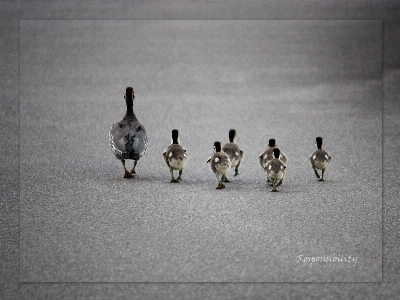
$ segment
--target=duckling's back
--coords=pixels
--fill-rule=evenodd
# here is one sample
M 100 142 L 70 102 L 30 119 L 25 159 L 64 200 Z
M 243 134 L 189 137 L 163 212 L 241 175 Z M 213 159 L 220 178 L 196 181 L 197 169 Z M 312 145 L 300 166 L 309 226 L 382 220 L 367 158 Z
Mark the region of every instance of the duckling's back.
M 321 149 L 317 149 L 319 150 L 314 151 L 312 155 L 310 157 L 312 164 L 318 169 L 325 169 L 329 163 L 331 159 L 330 155 L 325 151 Z

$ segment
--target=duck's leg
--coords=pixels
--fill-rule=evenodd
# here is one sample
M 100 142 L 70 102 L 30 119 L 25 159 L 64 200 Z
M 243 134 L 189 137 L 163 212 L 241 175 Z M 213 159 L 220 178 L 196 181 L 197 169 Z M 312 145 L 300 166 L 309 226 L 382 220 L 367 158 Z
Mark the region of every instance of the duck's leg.
M 276 186 L 280 186 L 283 182 L 283 178 L 282 178 Z
M 240 160 L 235 168 L 235 172 L 234 176 L 240 175 L 239 174 L 238 169 L 240 165 L 241 161 L 242 160 Z
M 222 175 L 222 182 L 230 182 L 226 177 L 226 175 Z
M 175 179 L 179 181 L 183 179 L 181 177 L 183 170 L 182 168 L 180 171 L 179 169 L 179 175 L 177 179 Z
M 325 169 L 322 169 L 322 174 L 321 179 L 318 180 L 320 181 L 325 181 L 324 178 Z
M 125 160 L 123 159 L 121 159 L 122 164 L 124 168 L 125 174 L 124 173 L 124 178 L 131 178 L 132 176 L 128 170 L 126 168 L 125 164 Z
M 276 188 L 275 183 L 275 179 L 271 179 L 273 187 L 274 188 L 270 191 L 273 192 L 279 192 Z
M 170 167 L 171 179 L 171 181 L 169 182 L 173 183 L 177 183 L 178 181 L 174 178 L 173 173 L 173 168 Z
M 131 171 L 130 172 L 131 176 L 132 174 L 135 175 L 136 174 L 135 169 L 136 166 L 138 161 L 136 159 L 134 162 L 134 165 Z
M 221 176 L 221 180 L 220 181 L 219 176 L 217 173 L 216 175 L 218 183 L 218 187 L 217 185 L 216 189 L 221 189 L 225 187 L 222 182 L 223 176 Z
M 316 176 L 319 180 L 320 179 L 320 175 L 318 173 L 316 168 L 313 168 Z

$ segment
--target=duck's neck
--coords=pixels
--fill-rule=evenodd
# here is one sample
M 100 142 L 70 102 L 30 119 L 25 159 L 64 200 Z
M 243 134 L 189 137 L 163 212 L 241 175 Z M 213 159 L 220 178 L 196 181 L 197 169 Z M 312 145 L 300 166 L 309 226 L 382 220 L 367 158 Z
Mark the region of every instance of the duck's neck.
M 230 143 L 234 143 L 235 136 L 236 132 L 234 130 L 230 130 L 229 133 L 229 137 Z
M 132 119 L 137 120 L 137 119 L 134 113 L 133 108 L 133 101 L 131 100 L 127 100 L 126 103 L 127 108 L 126 113 L 124 117 L 124 119 Z
M 179 144 L 178 137 L 172 137 L 172 144 Z

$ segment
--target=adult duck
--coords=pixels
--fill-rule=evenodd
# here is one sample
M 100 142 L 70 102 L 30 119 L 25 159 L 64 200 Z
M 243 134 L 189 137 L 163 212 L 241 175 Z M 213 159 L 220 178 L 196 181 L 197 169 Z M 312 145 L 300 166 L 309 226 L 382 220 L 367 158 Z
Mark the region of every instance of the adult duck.
M 112 150 L 117 159 L 121 161 L 124 168 L 124 178 L 131 178 L 136 174 L 135 170 L 138 160 L 146 153 L 148 145 L 148 141 L 145 128 L 137 119 L 133 110 L 133 102 L 135 98 L 133 87 L 127 87 L 124 98 L 126 102 L 126 113 L 122 120 L 114 124 L 111 129 L 109 135 L 109 143 Z M 126 159 L 134 160 L 134 165 L 131 171 L 129 172 L 126 167 L 125 162 Z
M 179 140 L 179 133 L 177 129 L 172 129 L 172 144 L 170 145 L 164 150 L 163 155 L 165 161 L 170 170 L 171 176 L 171 182 L 175 183 L 180 182 L 183 169 L 186 165 L 187 161 L 187 157 L 186 150 L 180 145 Z M 175 180 L 173 172 L 175 170 L 179 171 L 179 175 Z

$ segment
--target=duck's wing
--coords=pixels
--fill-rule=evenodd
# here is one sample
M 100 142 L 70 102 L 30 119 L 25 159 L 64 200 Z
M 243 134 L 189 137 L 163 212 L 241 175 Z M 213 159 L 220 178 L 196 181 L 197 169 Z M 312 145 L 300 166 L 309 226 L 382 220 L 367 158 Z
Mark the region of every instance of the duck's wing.
M 281 151 L 280 150 L 280 155 L 279 159 L 285 164 L 287 163 L 287 159 L 288 160 L 286 155 Z
M 141 157 L 146 153 L 148 146 L 148 140 L 147 135 L 145 129 L 142 124 L 137 124 L 129 133 L 129 140 L 132 141 L 132 150 L 129 152 L 136 154 L 140 157 Z
M 121 122 L 119 122 L 115 124 L 114 123 L 110 131 L 109 136 L 109 143 L 112 150 L 117 157 L 121 159 L 124 155 L 122 154 L 126 151 L 125 146 L 128 141 L 126 137 L 127 133 L 127 131 L 125 128 L 125 124 Z

